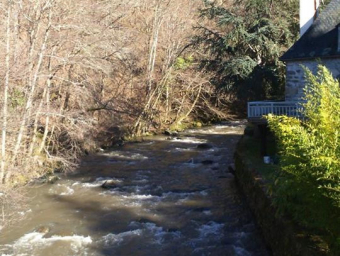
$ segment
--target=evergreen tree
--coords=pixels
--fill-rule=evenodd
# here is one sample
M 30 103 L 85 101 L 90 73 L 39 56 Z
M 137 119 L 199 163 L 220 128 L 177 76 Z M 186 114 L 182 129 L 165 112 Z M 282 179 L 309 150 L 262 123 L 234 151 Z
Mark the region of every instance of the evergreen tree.
M 283 97 L 285 72 L 284 64 L 278 59 L 297 38 L 298 34 L 298 1 L 294 0 L 234 0 L 230 8 L 223 7 L 207 1 L 205 1 L 205 8 L 201 9 L 200 13 L 202 18 L 206 21 L 206 25 L 202 25 L 198 27 L 199 35 L 195 38 L 195 42 L 204 46 L 206 54 L 202 60 L 201 65 L 214 72 L 214 76 L 212 81 L 217 87 L 235 95 L 240 100 L 247 101 L 245 100 L 278 99 Z

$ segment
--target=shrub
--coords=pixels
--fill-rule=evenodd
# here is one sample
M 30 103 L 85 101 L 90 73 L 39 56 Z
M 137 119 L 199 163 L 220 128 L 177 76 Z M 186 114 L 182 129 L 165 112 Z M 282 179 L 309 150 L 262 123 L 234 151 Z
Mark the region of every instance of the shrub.
M 302 103 L 304 120 L 300 120 L 291 117 L 270 115 L 267 117 L 270 129 L 274 132 L 278 144 L 281 161 L 281 167 L 276 179 L 274 188 L 275 194 L 275 202 L 281 211 L 289 213 L 302 224 L 308 227 L 315 227 L 331 234 L 333 244 L 339 238 L 340 220 L 339 214 L 340 208 L 340 92 L 339 83 L 324 66 L 320 66 L 316 77 L 308 69 L 306 72 L 305 103 Z

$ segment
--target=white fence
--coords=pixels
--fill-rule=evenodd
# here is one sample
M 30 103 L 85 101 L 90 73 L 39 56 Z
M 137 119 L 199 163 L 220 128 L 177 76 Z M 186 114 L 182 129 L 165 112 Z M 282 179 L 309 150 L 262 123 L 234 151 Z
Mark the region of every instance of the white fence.
M 271 114 L 278 115 L 284 115 L 294 117 L 301 117 L 301 105 L 297 102 L 290 102 L 286 101 L 278 102 L 273 102 L 260 101 L 256 102 L 248 102 L 248 118 L 261 118 L 265 115 Z

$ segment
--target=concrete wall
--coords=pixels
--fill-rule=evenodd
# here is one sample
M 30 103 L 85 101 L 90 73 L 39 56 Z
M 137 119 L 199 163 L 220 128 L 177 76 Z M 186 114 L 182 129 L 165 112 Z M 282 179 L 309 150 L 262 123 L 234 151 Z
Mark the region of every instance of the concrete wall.
M 303 89 L 305 85 L 304 71 L 301 66 L 302 65 L 308 68 L 315 74 L 317 73 L 317 68 L 319 64 L 325 65 L 332 73 L 335 78 L 340 78 L 340 59 L 325 59 L 318 61 L 313 60 L 301 61 L 290 61 L 286 63 L 287 67 L 286 72 L 286 78 L 285 97 L 286 101 L 296 101 L 300 100 L 303 95 Z

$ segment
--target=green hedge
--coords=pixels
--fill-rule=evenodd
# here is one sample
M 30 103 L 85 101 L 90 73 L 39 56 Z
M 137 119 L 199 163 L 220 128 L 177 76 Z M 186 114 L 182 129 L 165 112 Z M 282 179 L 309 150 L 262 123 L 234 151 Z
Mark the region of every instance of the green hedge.
M 304 120 L 300 120 L 291 117 L 270 115 L 267 117 L 270 129 L 275 135 L 278 145 L 280 157 L 280 169 L 277 173 L 273 187 L 275 196 L 274 202 L 281 211 L 289 214 L 301 224 L 306 227 L 320 230 L 327 239 L 333 251 L 340 253 L 340 94 L 339 81 L 335 80 L 325 67 L 320 66 L 318 73 L 315 77 L 310 71 L 306 70 L 307 81 L 305 91 L 305 97 L 306 103 L 302 103 Z

